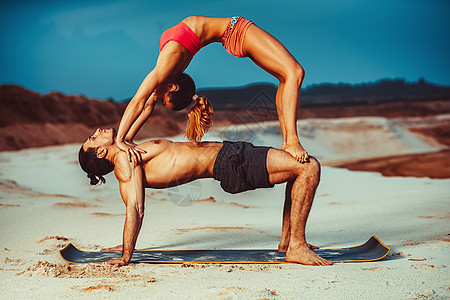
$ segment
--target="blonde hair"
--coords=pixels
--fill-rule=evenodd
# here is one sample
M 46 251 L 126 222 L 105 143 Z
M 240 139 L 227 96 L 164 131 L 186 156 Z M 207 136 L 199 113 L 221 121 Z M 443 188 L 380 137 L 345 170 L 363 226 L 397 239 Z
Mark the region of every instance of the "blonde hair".
M 200 142 L 202 138 L 213 124 L 212 118 L 213 120 L 214 112 L 212 106 L 208 100 L 204 97 L 199 97 L 195 94 L 192 98 L 195 103 L 191 107 L 188 112 L 188 127 L 186 131 L 186 136 L 191 142 L 196 143 Z

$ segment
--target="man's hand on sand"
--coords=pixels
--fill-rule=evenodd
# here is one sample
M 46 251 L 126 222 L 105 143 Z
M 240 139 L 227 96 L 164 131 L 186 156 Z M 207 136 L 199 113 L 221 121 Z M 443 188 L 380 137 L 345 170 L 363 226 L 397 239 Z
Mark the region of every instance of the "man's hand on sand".
M 116 259 L 112 259 L 107 262 L 107 263 L 114 266 L 119 267 L 128 265 L 129 262 L 127 261 L 122 257 Z

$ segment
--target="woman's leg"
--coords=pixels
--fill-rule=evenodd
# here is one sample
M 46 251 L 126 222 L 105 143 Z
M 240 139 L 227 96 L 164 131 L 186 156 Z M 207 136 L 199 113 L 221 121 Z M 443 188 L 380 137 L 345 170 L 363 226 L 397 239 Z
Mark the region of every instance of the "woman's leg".
M 304 70 L 297 61 L 285 47 L 274 37 L 262 29 L 253 24 L 248 28 L 243 45 L 243 50 L 244 54 L 251 58 L 257 65 L 280 80 L 280 85 L 277 92 L 277 110 L 283 135 L 283 145 L 282 149 L 288 152 L 302 163 L 307 161 L 308 155 L 301 145 L 298 138 L 296 124 L 297 118 L 299 93 L 304 76 Z
M 283 139 L 282 147 L 283 149 L 287 142 L 286 139 L 286 133 L 285 122 L 283 113 L 282 108 L 282 101 L 284 85 L 284 80 L 280 80 L 276 95 L 276 102 L 277 112 L 279 120 L 281 130 Z

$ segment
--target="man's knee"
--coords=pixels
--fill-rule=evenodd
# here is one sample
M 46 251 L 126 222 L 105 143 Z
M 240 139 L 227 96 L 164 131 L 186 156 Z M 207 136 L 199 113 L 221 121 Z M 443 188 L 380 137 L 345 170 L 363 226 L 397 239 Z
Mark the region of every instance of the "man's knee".
M 306 164 L 310 165 L 309 167 L 313 173 L 319 173 L 320 175 L 321 166 L 318 160 L 314 157 L 310 156 L 309 158 L 309 162 Z
M 297 175 L 302 175 L 311 178 L 316 178 L 318 181 L 320 178 L 320 173 L 321 167 L 319 161 L 315 158 L 311 156 L 309 158 L 309 162 L 301 164 L 299 162 L 299 166 L 297 170 Z
M 319 161 L 315 158 L 310 156 L 309 158 L 309 162 L 304 164 L 307 168 L 307 170 L 308 176 L 320 179 L 320 173 L 321 167 Z

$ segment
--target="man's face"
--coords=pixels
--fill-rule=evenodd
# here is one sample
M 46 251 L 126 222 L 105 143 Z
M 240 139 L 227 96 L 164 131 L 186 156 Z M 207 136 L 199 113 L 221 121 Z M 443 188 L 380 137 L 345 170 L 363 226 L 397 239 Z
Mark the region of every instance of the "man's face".
M 116 130 L 113 128 L 109 128 L 111 129 L 97 129 L 94 133 L 94 134 L 89 137 L 85 143 L 84 142 L 83 149 L 85 150 L 89 148 L 108 147 L 114 144 L 116 134 Z

